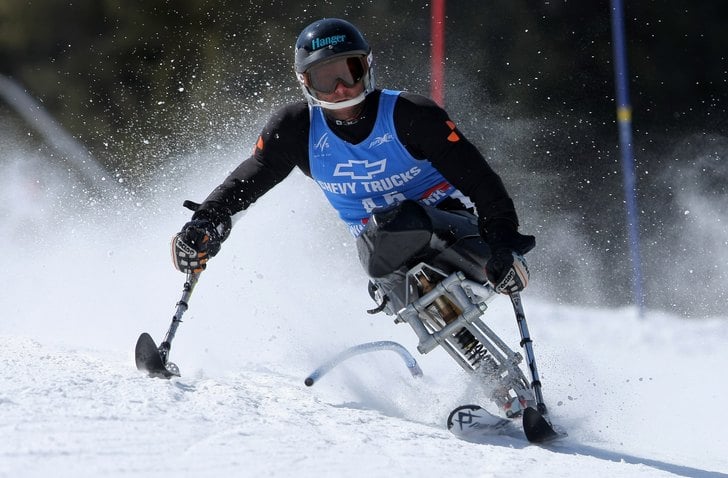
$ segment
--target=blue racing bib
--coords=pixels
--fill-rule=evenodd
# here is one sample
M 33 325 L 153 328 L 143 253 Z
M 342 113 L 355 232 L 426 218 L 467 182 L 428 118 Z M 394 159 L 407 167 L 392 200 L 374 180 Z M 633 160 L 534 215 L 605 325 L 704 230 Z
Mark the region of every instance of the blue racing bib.
M 376 209 L 398 203 L 406 199 L 416 200 L 427 205 L 435 205 L 456 191 L 428 161 L 415 159 L 398 139 L 394 125 L 393 116 L 394 105 L 400 92 L 382 89 L 377 118 L 370 136 L 360 143 L 352 144 L 341 139 L 333 133 L 327 124 L 321 107 L 315 106 L 311 107 L 311 125 L 309 135 L 309 159 L 312 177 L 321 188 L 329 201 L 349 227 L 354 236 L 359 235 L 371 214 Z

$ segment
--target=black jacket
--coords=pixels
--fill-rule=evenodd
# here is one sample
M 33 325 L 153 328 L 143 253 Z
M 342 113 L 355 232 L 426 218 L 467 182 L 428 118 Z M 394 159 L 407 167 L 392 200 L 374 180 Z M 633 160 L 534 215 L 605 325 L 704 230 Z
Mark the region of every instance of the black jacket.
M 445 111 L 434 102 L 422 96 L 404 92 L 398 97 L 394 111 L 394 122 L 398 138 L 414 158 L 430 161 L 442 176 L 473 202 L 480 220 L 481 232 L 486 239 L 497 231 L 515 232 L 518 226 L 518 218 L 513 204 L 499 176 L 494 172 L 474 145 L 458 130 Z M 239 165 L 206 199 L 192 218 L 197 219 L 208 219 L 218 224 L 229 221 L 229 217 L 248 207 L 267 191 L 284 179 L 296 167 L 310 177 L 308 147 L 310 119 L 307 103 L 302 101 L 287 105 L 272 115 L 259 137 L 253 154 Z M 329 119 L 329 126 L 341 138 L 353 143 L 362 142 L 369 134 L 375 121 L 381 90 L 376 90 L 366 97 L 362 113 L 356 123 L 344 123 Z M 456 141 L 451 140 L 453 133 L 460 138 Z

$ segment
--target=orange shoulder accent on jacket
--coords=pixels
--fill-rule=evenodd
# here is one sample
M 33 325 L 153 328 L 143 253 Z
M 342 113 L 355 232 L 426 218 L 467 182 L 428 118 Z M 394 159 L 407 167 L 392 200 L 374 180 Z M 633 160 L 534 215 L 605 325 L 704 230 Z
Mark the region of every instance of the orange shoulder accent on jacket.
M 456 127 L 455 123 L 449 120 L 446 121 L 447 126 L 451 129 L 451 133 L 448 135 L 447 140 L 451 142 L 456 142 L 460 140 L 460 139 L 459 135 L 455 132 Z

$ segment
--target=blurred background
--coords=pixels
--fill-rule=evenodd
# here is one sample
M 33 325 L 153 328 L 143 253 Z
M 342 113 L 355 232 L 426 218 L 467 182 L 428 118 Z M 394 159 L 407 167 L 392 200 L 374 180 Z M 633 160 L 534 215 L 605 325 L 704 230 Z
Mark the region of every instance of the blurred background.
M 138 206 L 166 198 L 199 200 L 251 151 L 256 137 L 271 112 L 287 102 L 303 99 L 292 72 L 293 44 L 301 29 L 316 18 L 345 17 L 361 28 L 373 48 L 378 86 L 430 94 L 430 3 L 403 0 L 346 2 L 332 0 L 308 4 L 275 0 L 263 2 L 223 0 L 0 0 L 0 215 L 4 234 L 21 246 L 52 224 L 67 223 L 90 215 L 102 222 L 114 219 L 113 208 L 145 224 L 147 210 Z M 446 62 L 444 100 L 446 110 L 504 179 L 521 215 L 522 231 L 537 235 L 538 247 L 529 257 L 537 293 L 554 302 L 614 307 L 633 303 L 614 88 L 609 1 L 584 2 L 516 0 L 500 2 L 446 1 Z M 728 148 L 728 2 L 717 0 L 689 3 L 672 0 L 625 1 L 625 15 L 646 306 L 690 317 L 723 315 L 728 293 L 728 166 L 725 161 Z M 197 191 L 178 191 L 176 184 L 188 184 L 197 177 L 202 185 Z

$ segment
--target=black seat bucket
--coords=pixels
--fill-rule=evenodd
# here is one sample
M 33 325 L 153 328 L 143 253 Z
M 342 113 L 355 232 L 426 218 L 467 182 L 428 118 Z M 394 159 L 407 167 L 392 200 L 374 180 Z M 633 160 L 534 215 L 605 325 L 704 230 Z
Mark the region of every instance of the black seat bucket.
M 382 277 L 391 273 L 405 265 L 428 249 L 433 233 L 433 226 L 432 221 L 426 211 L 419 203 L 408 200 L 372 215 L 368 223 L 361 234 L 357 239 L 357 246 L 359 258 L 364 269 L 369 276 L 375 278 Z
M 466 211 L 444 211 L 409 200 L 374 214 L 357 241 L 359 258 L 366 273 L 373 278 L 382 278 L 402 268 L 408 269 L 420 262 L 427 262 L 449 273 L 459 269 L 469 277 L 480 282 L 485 282 L 484 265 L 490 255 L 490 250 L 478 232 L 477 221 L 475 216 Z

